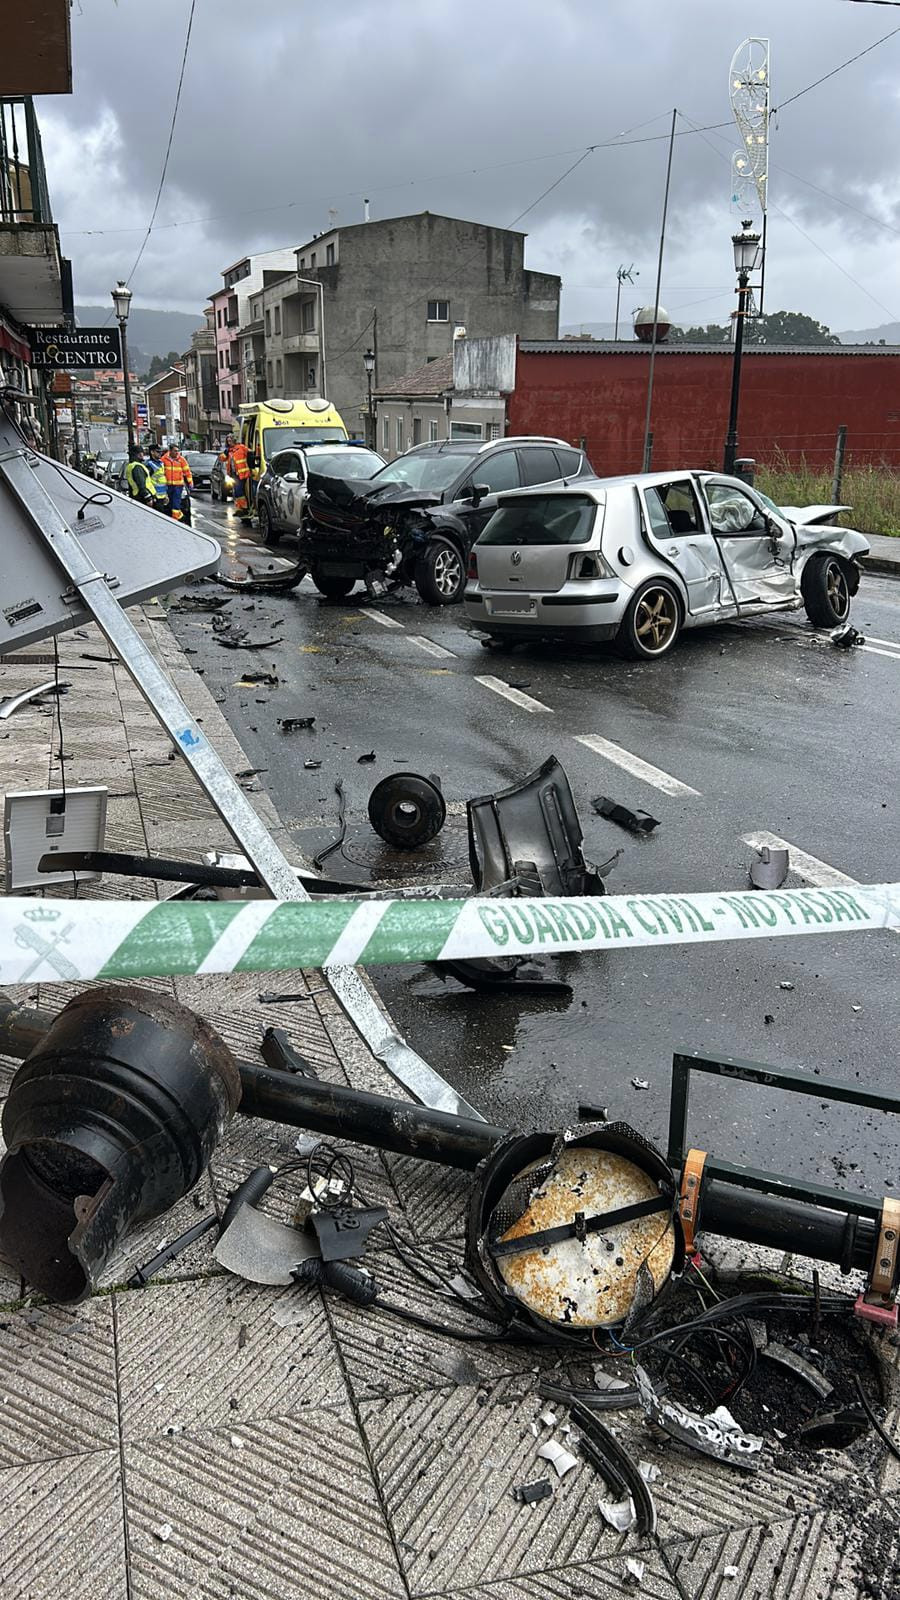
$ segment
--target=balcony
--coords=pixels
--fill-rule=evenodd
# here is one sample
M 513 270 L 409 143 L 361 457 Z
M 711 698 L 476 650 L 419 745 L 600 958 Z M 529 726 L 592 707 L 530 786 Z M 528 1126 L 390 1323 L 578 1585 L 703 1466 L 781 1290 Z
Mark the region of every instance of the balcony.
M 67 308 L 64 303 L 63 272 L 57 230 L 53 223 L 37 121 L 31 97 L 0 98 L 0 305 L 22 324 L 61 324 Z
M 287 334 L 283 339 L 283 351 L 285 355 L 319 355 L 319 339 L 316 331 Z

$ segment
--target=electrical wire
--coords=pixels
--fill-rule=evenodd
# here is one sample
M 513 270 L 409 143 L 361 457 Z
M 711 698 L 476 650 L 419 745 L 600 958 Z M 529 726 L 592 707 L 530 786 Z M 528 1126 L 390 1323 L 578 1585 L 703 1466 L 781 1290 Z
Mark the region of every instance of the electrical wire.
M 784 101 L 779 106 L 772 109 L 771 115 L 775 116 L 782 110 L 867 55 L 894 36 L 900 33 L 900 27 L 892 30 L 853 56 L 842 62 L 833 69 Z

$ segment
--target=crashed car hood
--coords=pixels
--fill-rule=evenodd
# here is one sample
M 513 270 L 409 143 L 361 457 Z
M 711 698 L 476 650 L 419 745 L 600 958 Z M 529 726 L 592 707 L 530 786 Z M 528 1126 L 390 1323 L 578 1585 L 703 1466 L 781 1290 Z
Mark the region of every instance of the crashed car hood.
M 831 522 L 841 513 L 850 511 L 852 506 L 837 504 L 814 504 L 804 507 L 784 506 L 780 508 L 784 516 L 796 526 L 808 526 L 812 524 L 826 524 Z
M 849 558 L 869 554 L 870 544 L 866 536 L 855 530 L 841 528 L 835 525 L 814 523 L 794 525 L 798 551 L 810 554 L 816 550 L 829 550 Z
M 408 486 L 392 486 L 361 492 L 357 499 L 369 508 L 391 506 L 405 507 L 422 506 L 433 506 L 441 503 L 442 497 L 441 492 L 416 490 Z

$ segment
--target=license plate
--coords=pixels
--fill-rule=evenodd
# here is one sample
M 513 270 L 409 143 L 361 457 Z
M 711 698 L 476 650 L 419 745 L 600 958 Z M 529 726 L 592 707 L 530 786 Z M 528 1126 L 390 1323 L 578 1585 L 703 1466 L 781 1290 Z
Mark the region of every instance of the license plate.
M 507 597 L 492 597 L 488 603 L 489 614 L 524 615 L 534 615 L 536 610 L 536 601 L 520 594 Z

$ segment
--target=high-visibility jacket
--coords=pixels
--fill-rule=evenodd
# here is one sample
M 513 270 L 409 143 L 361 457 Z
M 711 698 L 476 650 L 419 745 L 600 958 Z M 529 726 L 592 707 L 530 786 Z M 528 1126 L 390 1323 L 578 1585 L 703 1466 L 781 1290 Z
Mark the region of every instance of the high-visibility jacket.
M 182 487 L 186 484 L 192 487 L 192 477 L 189 465 L 185 457 L 180 453 L 173 457 L 167 452 L 162 458 L 166 484 L 170 487 Z
M 148 459 L 146 464 L 150 479 L 149 488 L 159 502 L 168 502 L 168 489 L 165 470 L 162 460 Z
M 231 446 L 228 452 L 228 465 L 232 476 L 242 480 L 250 476 L 250 468 L 247 448 L 242 442 Z
M 141 499 L 145 494 L 153 492 L 149 465 L 141 460 L 132 460 L 127 465 L 125 475 L 131 497 Z

